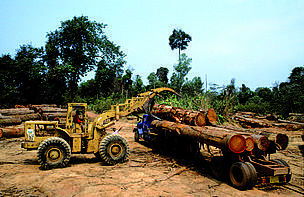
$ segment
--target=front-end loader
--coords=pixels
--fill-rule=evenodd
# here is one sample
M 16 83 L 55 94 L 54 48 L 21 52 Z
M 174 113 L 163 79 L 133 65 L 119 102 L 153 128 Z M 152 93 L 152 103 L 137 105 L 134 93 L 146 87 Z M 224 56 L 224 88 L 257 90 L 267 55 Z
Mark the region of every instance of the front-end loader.
M 69 162 L 71 154 L 82 154 L 93 153 L 96 157 L 100 158 L 108 164 L 112 165 L 118 163 L 125 162 L 129 155 L 129 145 L 125 138 L 117 134 L 108 134 L 105 129 L 115 124 L 115 121 L 118 121 L 120 117 L 126 116 L 130 114 L 143 113 L 151 114 L 149 109 L 153 103 L 155 96 L 164 91 L 168 91 L 178 95 L 175 91 L 169 88 L 156 88 L 148 92 L 142 93 L 137 96 L 130 99 L 127 99 L 125 103 L 121 104 L 112 105 L 110 110 L 108 110 L 99 115 L 93 122 L 89 122 L 87 114 L 87 103 L 68 103 L 65 129 L 59 127 L 57 121 L 29 121 L 25 122 L 25 141 L 21 143 L 21 147 L 30 150 L 38 150 L 37 153 L 38 161 L 43 169 L 47 169 L 61 167 L 65 167 Z

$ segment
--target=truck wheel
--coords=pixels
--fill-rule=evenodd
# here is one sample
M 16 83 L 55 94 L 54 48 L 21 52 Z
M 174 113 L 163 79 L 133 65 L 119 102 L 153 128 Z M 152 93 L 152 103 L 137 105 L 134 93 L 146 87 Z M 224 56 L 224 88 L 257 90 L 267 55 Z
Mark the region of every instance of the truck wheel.
M 247 186 L 247 189 L 251 189 L 256 185 L 257 179 L 257 173 L 255 168 L 251 163 L 247 162 L 245 162 L 245 163 L 249 169 L 250 171 L 250 177 L 249 175 L 250 181 Z
M 282 159 L 273 159 L 275 160 L 270 160 L 276 162 L 278 164 L 283 165 L 289 168 L 288 174 L 286 176 L 286 183 L 290 182 L 292 174 L 290 168 L 289 164 L 284 160 Z
M 43 141 L 38 148 L 37 155 L 39 164 L 40 164 L 43 169 L 48 169 L 52 168 L 65 167 L 68 163 L 70 159 L 71 155 L 71 150 L 70 146 L 64 139 L 57 137 L 52 137 Z
M 211 161 L 211 170 L 214 177 L 215 178 L 218 180 L 224 180 L 225 176 L 229 174 L 227 172 L 228 170 L 227 163 L 224 157 L 225 156 L 214 156 Z
M 233 186 L 238 189 L 242 190 L 246 190 L 250 184 L 251 182 L 251 172 L 249 168 L 245 163 L 241 162 L 235 162 L 237 163 L 233 163 L 230 169 L 229 174 L 230 180 Z
M 134 128 L 133 133 L 134 131 L 134 140 L 135 142 L 139 142 L 139 133 L 137 128 Z
M 118 135 L 114 134 L 116 135 L 109 135 L 102 139 L 101 144 L 100 142 L 99 150 L 101 158 L 108 164 L 113 165 L 117 163 L 121 163 L 126 161 L 129 155 L 129 145 L 127 141 L 122 136 Z

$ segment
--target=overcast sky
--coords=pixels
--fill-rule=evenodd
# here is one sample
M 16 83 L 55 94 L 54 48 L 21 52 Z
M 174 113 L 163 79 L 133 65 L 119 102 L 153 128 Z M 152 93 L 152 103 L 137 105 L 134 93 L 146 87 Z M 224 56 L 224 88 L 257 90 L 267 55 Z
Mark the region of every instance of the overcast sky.
M 105 30 L 110 39 L 120 46 L 127 56 L 127 63 L 125 68 L 134 68 L 134 74 L 139 74 L 146 83 L 147 77 L 151 72 L 155 72 L 160 67 L 168 67 L 170 77 L 173 70 L 173 65 L 177 63 L 178 57 L 178 50 L 171 51 L 168 39 L 175 27 L 181 29 L 193 37 L 188 49 L 183 51 L 187 56 L 192 58 L 191 70 L 187 77 L 191 79 L 195 76 L 200 76 L 204 82 L 207 76 L 208 83 L 215 83 L 221 86 L 229 84 L 234 77 L 239 88 L 243 84 L 254 90 L 258 87 L 272 87 L 277 82 L 285 82 L 294 67 L 304 65 L 304 0 L 199 0 L 195 1 L 165 0 L 90 0 L 82 1 L 74 0 L 70 1 L 60 0 L 0 0 L 0 55 L 7 54 L 14 56 L 22 44 L 31 44 L 35 47 L 40 47 L 45 45 L 47 33 L 55 30 L 61 25 L 61 21 L 69 20 L 76 16 L 88 16 L 90 20 L 109 25 Z

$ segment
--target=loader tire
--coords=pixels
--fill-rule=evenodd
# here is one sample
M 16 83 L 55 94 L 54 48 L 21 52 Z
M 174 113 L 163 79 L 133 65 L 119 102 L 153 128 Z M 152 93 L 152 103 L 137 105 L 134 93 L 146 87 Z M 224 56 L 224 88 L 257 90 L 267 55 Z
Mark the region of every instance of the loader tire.
M 245 190 L 249 188 L 251 183 L 251 171 L 248 166 L 243 162 L 236 162 L 235 164 L 234 162 L 230 168 L 229 175 L 231 183 L 234 187 L 240 190 Z
M 71 155 L 71 150 L 70 146 L 64 139 L 57 137 L 52 137 L 43 141 L 38 148 L 37 155 L 39 164 L 40 164 L 42 169 L 47 169 L 65 167 L 68 163 L 70 159 Z
M 283 165 L 289 168 L 289 171 L 287 175 L 286 176 L 286 183 L 290 182 L 292 174 L 290 168 L 289 164 L 284 160 L 282 159 L 272 159 L 274 160 L 270 160 L 276 162 L 278 164 Z
M 108 164 L 113 165 L 117 163 L 121 163 L 126 161 L 129 155 L 129 145 L 127 141 L 122 136 L 118 135 L 114 134 L 116 135 L 108 135 L 104 138 L 102 140 L 100 143 L 99 150 L 100 155 L 102 160 L 104 161 Z

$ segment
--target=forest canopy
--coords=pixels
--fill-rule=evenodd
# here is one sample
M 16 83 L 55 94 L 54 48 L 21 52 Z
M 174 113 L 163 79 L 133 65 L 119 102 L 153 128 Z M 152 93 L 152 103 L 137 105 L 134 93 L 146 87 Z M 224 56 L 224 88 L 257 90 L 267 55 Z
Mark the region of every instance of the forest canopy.
M 181 30 L 174 29 L 169 38 L 169 45 L 172 50 L 179 49 L 179 55 L 176 64 L 172 65 L 173 71 L 172 77 L 168 77 L 169 69 L 161 65 L 147 77 L 148 85 L 144 84 L 140 75 L 133 76 L 133 69 L 126 68 L 126 55 L 119 46 L 110 40 L 105 33 L 107 25 L 99 22 L 89 20 L 86 16 L 75 17 L 69 20 L 62 22 L 60 28 L 46 34 L 47 40 L 46 45 L 36 48 L 29 44 L 24 44 L 17 49 L 15 55 L 5 54 L 0 55 L 0 108 L 12 107 L 17 104 L 22 105 L 48 103 L 64 105 L 69 102 L 87 102 L 93 110 L 100 111 L 105 109 L 111 104 L 123 101 L 128 98 L 157 87 L 171 87 L 183 96 L 178 102 L 173 96 L 169 102 L 173 105 L 179 105 L 183 107 L 198 110 L 209 107 L 215 108 L 218 113 L 227 117 L 229 113 L 237 111 L 251 111 L 261 114 L 272 113 L 286 116 L 290 113 L 304 113 L 304 66 L 297 66 L 292 70 L 286 82 L 278 83 L 272 87 L 262 87 L 252 90 L 244 84 L 240 87 L 235 87 L 235 79 L 232 79 L 230 84 L 220 86 L 216 84 L 210 86 L 209 90 L 204 90 L 205 84 L 198 75 L 189 80 L 187 76 L 191 68 L 192 58 L 180 51 L 185 49 L 192 40 L 190 35 Z M 80 84 L 80 78 L 95 69 L 95 77 Z

